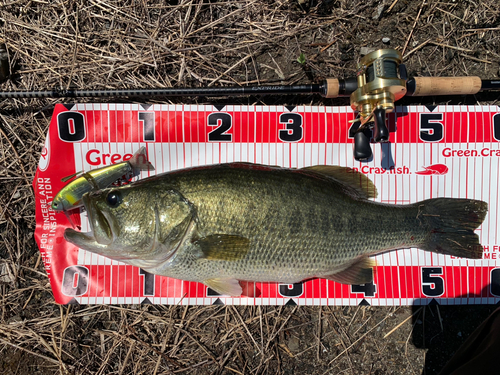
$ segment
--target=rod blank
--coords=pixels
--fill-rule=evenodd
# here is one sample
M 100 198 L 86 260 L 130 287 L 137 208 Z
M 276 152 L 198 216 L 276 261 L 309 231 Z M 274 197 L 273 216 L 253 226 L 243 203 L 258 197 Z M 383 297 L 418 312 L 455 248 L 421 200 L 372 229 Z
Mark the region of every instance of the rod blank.
M 93 97 L 97 98 L 104 97 L 154 97 L 197 96 L 234 96 L 257 95 L 319 94 L 327 98 L 344 97 L 348 96 L 357 89 L 356 78 L 340 79 L 326 79 L 322 84 L 292 85 L 277 85 L 199 88 L 134 89 L 102 90 L 50 90 L 28 91 L 8 91 L 0 92 L 0 99 L 15 98 L 74 98 Z M 407 81 L 407 96 L 450 95 L 465 95 L 474 94 L 481 91 L 495 91 L 500 90 L 500 80 L 482 80 L 478 77 L 415 77 Z

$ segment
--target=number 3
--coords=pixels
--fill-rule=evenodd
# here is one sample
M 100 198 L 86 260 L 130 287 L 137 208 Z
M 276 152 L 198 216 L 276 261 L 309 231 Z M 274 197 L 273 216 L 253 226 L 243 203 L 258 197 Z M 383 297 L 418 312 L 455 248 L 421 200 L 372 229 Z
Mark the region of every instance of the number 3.
M 279 140 L 286 142 L 296 142 L 301 140 L 303 136 L 303 127 L 302 129 L 303 120 L 301 115 L 296 113 L 282 113 L 279 118 L 279 124 L 286 124 L 286 129 L 279 130 Z

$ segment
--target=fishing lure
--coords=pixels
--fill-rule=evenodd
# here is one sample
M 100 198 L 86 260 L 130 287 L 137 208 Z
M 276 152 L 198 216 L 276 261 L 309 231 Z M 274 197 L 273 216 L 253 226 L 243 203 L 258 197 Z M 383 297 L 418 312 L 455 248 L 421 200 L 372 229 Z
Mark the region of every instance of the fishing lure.
M 154 169 L 153 165 L 148 161 L 145 147 L 141 147 L 130 159 L 122 162 L 85 172 L 79 175 L 77 174 L 66 177 L 63 181 L 66 181 L 77 176 L 77 178 L 66 185 L 57 193 L 52 203 L 52 209 L 56 211 L 66 211 L 83 206 L 82 199 L 84 194 L 95 190 L 99 190 L 107 187 L 120 178 L 131 173 L 135 175 L 144 170 L 150 171 Z

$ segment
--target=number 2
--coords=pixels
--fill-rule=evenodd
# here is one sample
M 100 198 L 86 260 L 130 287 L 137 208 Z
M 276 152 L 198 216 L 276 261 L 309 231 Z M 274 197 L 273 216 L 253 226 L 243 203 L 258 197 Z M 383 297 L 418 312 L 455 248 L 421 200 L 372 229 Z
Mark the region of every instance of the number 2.
M 230 130 L 232 126 L 232 119 L 230 114 L 226 113 L 212 113 L 207 117 L 208 126 L 216 126 L 217 128 L 212 131 L 208 134 L 208 141 L 213 142 L 232 142 L 232 134 L 225 133 Z

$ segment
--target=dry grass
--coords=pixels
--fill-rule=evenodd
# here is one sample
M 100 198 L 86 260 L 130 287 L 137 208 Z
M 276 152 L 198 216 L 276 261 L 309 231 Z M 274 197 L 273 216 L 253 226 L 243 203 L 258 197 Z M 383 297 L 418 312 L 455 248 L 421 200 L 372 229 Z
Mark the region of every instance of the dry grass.
M 361 47 L 384 47 L 381 38 L 390 37 L 390 47 L 402 50 L 411 75 L 477 75 L 491 79 L 499 76 L 500 12 L 496 1 L 411 2 L 406 0 L 382 1 L 307 1 L 301 6 L 294 0 L 199 1 L 21 0 L 0 1 L 0 41 L 7 44 L 12 75 L 0 89 L 75 88 L 109 88 L 192 87 L 280 83 L 307 83 L 329 77 L 352 77 Z M 441 310 L 443 322 L 430 309 L 426 316 L 416 312 L 413 320 L 411 308 L 184 307 L 172 306 L 55 306 L 34 239 L 34 199 L 31 184 L 49 123 L 53 104 L 62 100 L 25 100 L 0 101 L 0 236 L 0 373 L 13 374 L 41 373 L 110 374 L 156 374 L 191 373 L 242 374 L 344 374 L 422 373 L 425 357 L 421 347 L 437 344 L 450 347 L 434 368 L 427 362 L 427 373 L 435 373 L 460 342 L 454 332 L 447 336 L 448 325 L 473 311 L 480 320 L 490 308 Z M 311 96 L 287 98 L 223 98 L 219 100 L 271 104 L 347 104 Z M 433 323 L 438 325 L 436 338 L 427 332 L 420 345 L 414 335 Z M 173 98 L 168 101 L 188 103 L 207 102 L 206 98 Z M 468 98 L 498 103 L 498 97 L 486 96 Z M 304 67 L 295 61 L 302 52 L 308 58 Z M 467 325 L 474 327 L 468 316 Z

